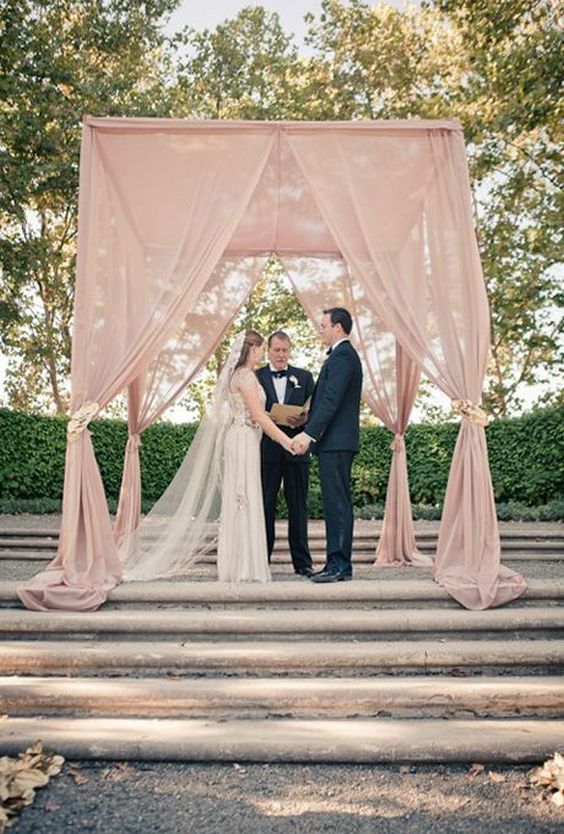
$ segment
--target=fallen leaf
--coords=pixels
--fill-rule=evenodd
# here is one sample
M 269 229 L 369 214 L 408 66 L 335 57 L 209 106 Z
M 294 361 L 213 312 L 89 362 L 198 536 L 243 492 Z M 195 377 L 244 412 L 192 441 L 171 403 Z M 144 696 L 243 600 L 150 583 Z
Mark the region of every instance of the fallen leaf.
M 82 785 L 88 783 L 88 777 L 84 774 L 81 771 L 77 765 L 71 765 L 67 771 L 67 775 L 73 779 L 76 785 Z
M 64 762 L 64 758 L 44 750 L 42 742 L 39 740 L 16 757 L 1 757 L 0 763 L 0 834 L 2 834 L 12 823 L 15 816 L 24 807 L 31 804 L 34 800 L 36 790 L 46 785 L 52 775 L 57 775 L 60 771 Z
M 485 765 L 480 763 L 474 763 L 469 766 L 469 768 L 468 772 L 470 776 L 474 776 L 484 771 L 485 769 Z
M 497 772 L 489 772 L 488 777 L 491 782 L 498 783 L 502 783 L 506 781 L 506 777 L 505 774 Z
M 543 765 L 529 771 L 527 775 L 530 783 L 541 787 L 541 797 L 549 800 L 558 807 L 564 807 L 564 756 L 556 751 L 553 757 L 545 761 Z
M 116 782 L 128 777 L 134 773 L 134 768 L 126 762 L 119 762 L 113 767 L 104 769 L 101 773 L 101 778 L 110 781 Z
M 48 783 L 49 777 L 44 773 L 37 769 L 27 769 L 17 772 L 12 781 L 12 785 L 11 789 L 12 795 L 17 795 L 17 792 L 42 787 Z

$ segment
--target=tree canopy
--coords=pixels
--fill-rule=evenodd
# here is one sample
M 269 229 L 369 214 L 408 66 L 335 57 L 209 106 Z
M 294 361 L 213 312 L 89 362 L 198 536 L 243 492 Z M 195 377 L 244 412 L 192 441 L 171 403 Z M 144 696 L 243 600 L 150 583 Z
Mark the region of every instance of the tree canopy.
M 496 416 L 521 412 L 529 386 L 542 386 L 541 402 L 554 402 L 561 396 L 556 373 L 562 361 L 561 274 L 558 270 L 562 212 L 558 147 L 561 140 L 562 36 L 551 0 L 438 0 L 404 10 L 355 0 L 322 0 L 318 14 L 307 16 L 307 57 L 300 52 L 293 35 L 283 30 L 278 14 L 250 5 L 212 30 L 166 33 L 166 22 L 181 0 L 0 0 L 0 342 L 8 360 L 6 387 L 8 404 L 23 409 L 66 411 L 68 399 L 76 237 L 78 170 L 81 121 L 83 114 L 272 119 L 460 118 L 468 145 L 478 238 L 492 314 L 492 350 L 485 394 L 486 403 Z M 296 324 L 305 324 L 305 316 L 273 264 L 240 318 L 268 331 L 278 325 L 282 310 L 291 309 Z M 314 337 L 305 326 L 302 349 L 313 350 Z M 207 386 L 204 380 L 191 396 L 201 401 Z

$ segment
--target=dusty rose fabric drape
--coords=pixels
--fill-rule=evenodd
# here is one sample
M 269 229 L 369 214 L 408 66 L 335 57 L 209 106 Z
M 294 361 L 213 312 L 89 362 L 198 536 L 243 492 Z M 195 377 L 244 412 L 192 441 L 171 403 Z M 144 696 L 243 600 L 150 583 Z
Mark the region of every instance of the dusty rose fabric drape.
M 306 134 L 294 129 L 288 133 L 289 142 L 334 239 L 378 313 L 414 361 L 453 400 L 479 407 L 489 345 L 489 319 L 487 301 L 472 224 L 467 171 L 461 131 L 428 130 L 406 135 L 400 142 L 392 131 L 371 136 L 337 131 Z M 453 459 L 434 570 L 435 577 L 463 606 L 479 609 L 501 604 L 520 595 L 526 586 L 522 576 L 501 566 L 499 536 L 483 427 L 464 418 Z M 329 170 L 341 172 L 339 179 L 326 176 Z
M 114 530 L 114 538 L 118 548 L 136 528 L 140 519 L 141 495 L 141 476 L 139 454 L 142 433 L 165 412 L 202 368 L 224 336 L 230 324 L 256 283 L 266 264 L 266 257 L 257 255 L 234 259 L 222 258 L 196 302 L 178 330 L 150 364 L 145 373 L 128 385 L 128 425 L 129 435 L 126 447 L 122 482 Z
M 376 565 L 384 567 L 411 564 L 417 566 L 429 566 L 434 562 L 430 557 L 420 552 L 416 545 L 409 488 L 405 442 L 404 436 L 417 391 L 420 377 L 419 367 L 414 363 L 399 343 L 396 342 L 396 405 L 395 412 L 381 412 L 381 418 L 388 429 L 395 434 L 391 445 L 392 457 L 382 529 L 376 553 Z
M 143 423 L 141 417 L 142 377 L 139 377 L 128 386 L 128 439 L 126 445 L 121 485 L 116 518 L 114 525 L 114 537 L 117 548 L 130 533 L 137 527 L 140 518 L 141 500 L 141 474 L 139 452 L 141 441 L 141 434 L 151 422 Z
M 273 143 L 273 131 L 210 135 L 128 131 L 124 129 L 106 130 L 102 119 L 85 123 L 82 146 L 78 265 L 72 364 L 72 414 L 81 416 L 88 408 L 90 418 L 142 372 L 178 326 L 198 298 L 231 237 L 260 176 Z M 77 431 L 69 439 L 66 458 L 62 524 L 58 554 L 49 567 L 19 588 L 20 598 L 29 609 L 88 610 L 97 607 L 120 578 L 121 572 L 102 483 L 89 434 L 79 422 Z
M 67 450 L 60 550 L 51 566 L 22 587 L 20 597 L 29 608 L 81 610 L 97 607 L 121 575 L 100 476 L 86 425 L 116 395 L 136 383 L 143 387 L 129 392 L 142 405 L 133 405 L 130 426 L 134 435 L 170 398 L 146 376 L 176 362 L 170 396 L 190 377 L 193 358 L 206 356 L 206 349 L 181 326 L 194 309 L 221 258 L 263 257 L 271 251 L 346 263 L 359 332 L 368 337 L 376 319 L 384 325 L 368 361 L 377 379 L 394 378 L 396 340 L 414 364 L 459 404 L 463 419 L 450 474 L 434 576 L 465 606 L 479 609 L 517 597 L 526 585 L 520 576 L 501 567 L 498 531 L 479 404 L 487 356 L 489 332 L 487 301 L 472 226 L 467 172 L 460 126 L 451 122 L 299 123 L 232 123 L 150 119 L 86 119 L 81 162 L 77 288 L 73 342 L 71 423 Z M 122 525 L 136 524 L 130 510 L 138 498 L 135 436 L 130 451 Z M 209 328 L 218 336 L 233 312 L 232 288 L 226 276 L 216 300 L 219 310 Z M 371 382 L 374 397 L 386 396 L 394 427 L 401 427 L 390 387 L 382 395 Z M 187 338 L 190 350 L 174 351 Z M 410 398 L 402 394 L 402 414 Z

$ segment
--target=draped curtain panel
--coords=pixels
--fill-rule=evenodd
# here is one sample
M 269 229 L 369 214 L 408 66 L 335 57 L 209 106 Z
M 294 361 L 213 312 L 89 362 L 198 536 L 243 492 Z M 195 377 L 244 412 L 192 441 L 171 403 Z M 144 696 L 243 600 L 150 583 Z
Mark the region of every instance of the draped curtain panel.
M 53 562 L 18 591 L 25 606 L 35 609 L 89 610 L 99 606 L 120 579 L 121 570 L 100 474 L 85 423 L 144 372 L 195 306 L 230 240 L 262 172 L 276 135 L 271 131 L 205 133 L 128 129 L 118 123 L 108 130 L 105 120 L 86 120 L 81 161 L 77 279 L 71 374 L 72 391 L 70 433 L 67 447 L 60 546 Z M 225 325 L 233 315 L 230 302 L 224 308 Z
M 219 341 L 255 281 L 269 252 L 279 253 L 308 312 L 315 318 L 316 294 L 300 276 L 299 264 L 337 264 L 333 285 L 356 315 L 356 339 L 368 369 L 365 399 L 397 437 L 378 563 L 394 560 L 418 561 L 412 531 L 403 438 L 420 371 L 449 395 L 463 418 L 449 480 L 433 575 L 465 607 L 484 608 L 512 600 L 525 589 L 523 578 L 500 565 L 499 538 L 480 402 L 488 351 L 489 321 L 487 301 L 472 224 L 469 183 L 461 129 L 457 122 L 270 123 L 87 118 L 84 124 L 80 182 L 78 260 L 71 377 L 72 393 L 60 543 L 55 561 L 20 589 L 23 604 L 36 609 L 90 610 L 100 605 L 121 577 L 116 545 L 138 524 L 140 487 L 138 455 L 139 436 L 185 388 Z M 124 390 L 128 392 L 130 432 L 118 518 L 113 532 L 87 425 L 97 412 Z M 323 291 L 333 299 L 331 273 L 325 272 Z
M 207 361 L 224 336 L 227 329 L 255 285 L 266 264 L 266 258 L 259 255 L 232 259 L 222 258 L 196 302 L 177 330 L 149 365 L 146 371 L 128 386 L 128 423 L 129 435 L 126 449 L 122 482 L 114 531 L 114 537 L 118 549 L 138 525 L 140 519 L 141 499 L 141 477 L 139 455 L 142 434 L 178 397 Z
M 520 595 L 526 586 L 522 576 L 500 565 L 500 542 L 484 432 L 484 416 L 479 406 L 489 347 L 489 311 L 472 222 L 469 181 L 461 131 L 438 129 L 396 135 L 393 129 L 370 133 L 348 131 L 288 132 L 288 139 L 334 240 L 374 308 L 409 356 L 451 399 L 464 417 L 449 476 L 434 572 L 435 579 L 466 608 L 481 609 L 502 604 Z

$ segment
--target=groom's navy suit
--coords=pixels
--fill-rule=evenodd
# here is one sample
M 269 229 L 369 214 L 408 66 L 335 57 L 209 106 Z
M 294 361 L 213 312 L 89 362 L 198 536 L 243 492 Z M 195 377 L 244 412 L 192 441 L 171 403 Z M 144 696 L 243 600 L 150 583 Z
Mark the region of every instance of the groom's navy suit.
M 357 353 L 348 339 L 341 342 L 328 352 L 328 357 L 322 368 L 313 394 L 307 423 L 304 427 L 305 433 L 314 441 L 311 445 L 312 451 L 318 456 L 327 542 L 327 570 L 352 575 L 351 559 L 353 528 L 353 513 L 350 489 L 350 478 L 353 458 L 359 447 L 359 419 L 362 382 L 362 367 Z
M 283 481 L 284 494 L 288 509 L 288 535 L 291 557 L 295 572 L 311 568 L 312 562 L 308 544 L 307 526 L 308 522 L 307 499 L 309 483 L 310 455 L 293 456 L 280 445 L 264 434 L 261 443 L 261 474 L 267 538 L 268 557 L 270 561 L 275 539 L 275 521 L 277 496 Z M 314 380 L 311 372 L 288 365 L 286 390 L 283 402 L 287 404 L 303 406 L 311 396 L 314 388 Z M 257 377 L 266 394 L 265 410 L 270 411 L 272 405 L 279 402 L 269 365 L 256 371 Z M 280 427 L 290 438 L 301 432 L 301 428 Z

